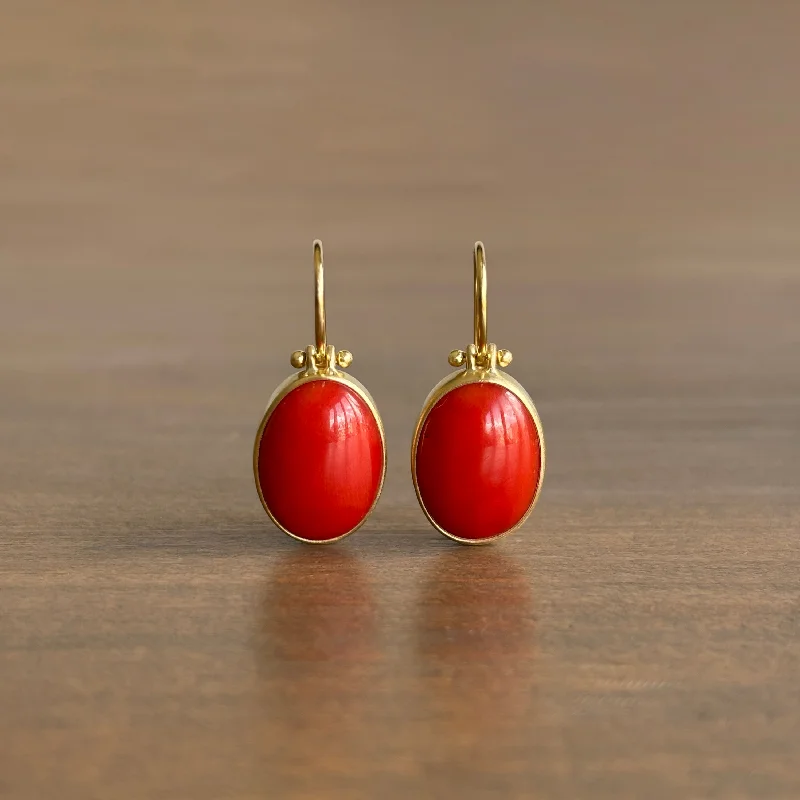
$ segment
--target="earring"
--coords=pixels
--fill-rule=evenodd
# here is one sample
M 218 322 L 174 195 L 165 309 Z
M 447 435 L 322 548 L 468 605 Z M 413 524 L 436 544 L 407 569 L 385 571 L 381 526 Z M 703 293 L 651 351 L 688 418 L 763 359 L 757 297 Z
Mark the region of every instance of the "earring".
M 255 439 L 253 463 L 256 486 L 264 509 L 277 526 L 295 539 L 310 543 L 329 543 L 343 538 L 361 526 L 376 504 L 382 488 L 386 467 L 386 453 L 384 429 L 373 399 L 361 383 L 343 372 L 352 362 L 352 353 L 327 345 L 322 242 L 316 240 L 313 245 L 315 280 L 315 345 L 293 353 L 290 360 L 293 367 L 300 370 L 277 387 L 269 402 Z
M 545 448 L 540 420 L 532 400 L 522 386 L 501 369 L 511 364 L 512 354 L 487 343 L 486 270 L 484 246 L 478 241 L 474 249 L 474 341 L 465 351 L 455 350 L 449 354 L 449 364 L 463 369 L 449 375 L 436 385 L 426 400 L 414 433 L 411 457 L 412 477 L 420 506 L 432 524 L 443 534 L 461 543 L 480 544 L 495 540 L 519 527 L 532 511 L 541 487 L 545 465 Z

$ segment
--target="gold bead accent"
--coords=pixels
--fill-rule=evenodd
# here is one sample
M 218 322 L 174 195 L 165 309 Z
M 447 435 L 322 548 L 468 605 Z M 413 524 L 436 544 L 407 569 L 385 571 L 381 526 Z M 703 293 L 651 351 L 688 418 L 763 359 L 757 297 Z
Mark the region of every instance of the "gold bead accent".
M 465 361 L 466 356 L 464 351 L 456 349 L 450 352 L 448 357 L 448 361 L 451 366 L 455 367 L 459 367 L 463 365 Z
M 336 356 L 336 361 L 339 367 L 345 369 L 350 366 L 353 360 L 353 356 L 351 352 L 347 350 L 339 350 Z
M 297 369 L 301 369 L 306 366 L 306 353 L 303 351 L 297 350 L 299 351 L 294 351 L 291 355 L 290 361 L 292 366 Z
M 497 358 L 498 362 L 501 367 L 507 367 L 512 362 L 513 356 L 510 351 L 505 349 L 500 349 L 497 354 Z

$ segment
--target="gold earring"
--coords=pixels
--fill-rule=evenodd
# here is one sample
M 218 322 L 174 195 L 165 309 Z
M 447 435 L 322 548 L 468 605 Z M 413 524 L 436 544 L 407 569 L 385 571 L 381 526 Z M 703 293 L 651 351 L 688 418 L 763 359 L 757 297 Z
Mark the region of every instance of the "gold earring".
M 425 402 L 414 433 L 411 456 L 412 477 L 420 506 L 432 524 L 443 534 L 461 543 L 482 544 L 495 540 L 519 527 L 532 511 L 540 492 L 545 466 L 545 447 L 540 419 L 532 400 L 521 384 L 502 370 L 511 363 L 512 353 L 487 343 L 486 272 L 485 252 L 481 241 L 474 246 L 474 341 L 465 351 L 455 350 L 449 354 L 449 364 L 462 369 L 448 376 L 435 386 Z
M 375 506 L 382 488 L 386 469 L 386 451 L 383 425 L 372 397 L 360 382 L 343 372 L 353 361 L 351 353 L 327 344 L 322 243 L 317 239 L 313 244 L 315 284 L 315 344 L 291 354 L 291 365 L 299 370 L 279 385 L 271 397 L 256 436 L 253 455 L 254 476 L 259 497 L 265 510 L 275 524 L 290 536 L 308 543 L 329 543 L 345 537 L 361 526 Z

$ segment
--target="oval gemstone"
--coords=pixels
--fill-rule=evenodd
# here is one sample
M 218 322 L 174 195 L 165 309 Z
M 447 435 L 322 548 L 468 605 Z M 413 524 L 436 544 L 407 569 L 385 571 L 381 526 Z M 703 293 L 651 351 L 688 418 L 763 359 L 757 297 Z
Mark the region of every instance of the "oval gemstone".
M 500 385 L 491 383 L 471 383 L 459 387 L 444 395 L 427 414 L 418 438 L 415 463 L 417 484 L 423 505 L 438 526 L 455 537 L 474 540 L 491 538 L 510 530 L 522 519 L 533 501 L 539 482 L 541 467 L 541 444 L 537 428 L 532 416 L 521 400 L 512 392 Z
M 257 474 L 262 494 L 271 513 L 283 528 L 300 538 L 320 541 L 337 538 L 349 532 L 359 525 L 371 509 L 380 488 L 384 465 L 383 443 L 377 420 L 366 403 L 355 391 L 336 381 L 316 380 L 301 385 L 289 392 L 273 410 L 264 428 L 259 445 Z

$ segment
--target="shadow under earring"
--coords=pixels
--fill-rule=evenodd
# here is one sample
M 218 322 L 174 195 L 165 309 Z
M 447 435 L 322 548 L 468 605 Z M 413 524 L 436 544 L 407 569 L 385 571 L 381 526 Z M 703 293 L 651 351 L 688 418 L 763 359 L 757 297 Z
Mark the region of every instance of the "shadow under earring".
M 353 361 L 351 353 L 327 344 L 322 243 L 317 240 L 314 244 L 315 298 L 315 344 L 291 354 L 291 365 L 299 370 L 279 385 L 271 397 L 256 436 L 253 455 L 255 483 L 262 505 L 274 523 L 293 538 L 310 543 L 327 543 L 339 540 L 361 526 L 376 505 L 385 478 L 386 454 L 384 429 L 373 399 L 361 383 L 343 372 Z
M 432 524 L 444 535 L 464 544 L 483 544 L 494 540 L 518 528 L 532 511 L 540 491 L 545 467 L 545 450 L 541 422 L 532 400 L 523 387 L 502 369 L 511 363 L 511 353 L 487 343 L 486 270 L 484 246 L 478 241 L 474 249 L 474 342 L 465 351 L 453 350 L 448 360 L 453 367 L 463 367 L 437 384 L 426 399 L 414 433 L 411 456 L 412 477 L 420 506 Z

